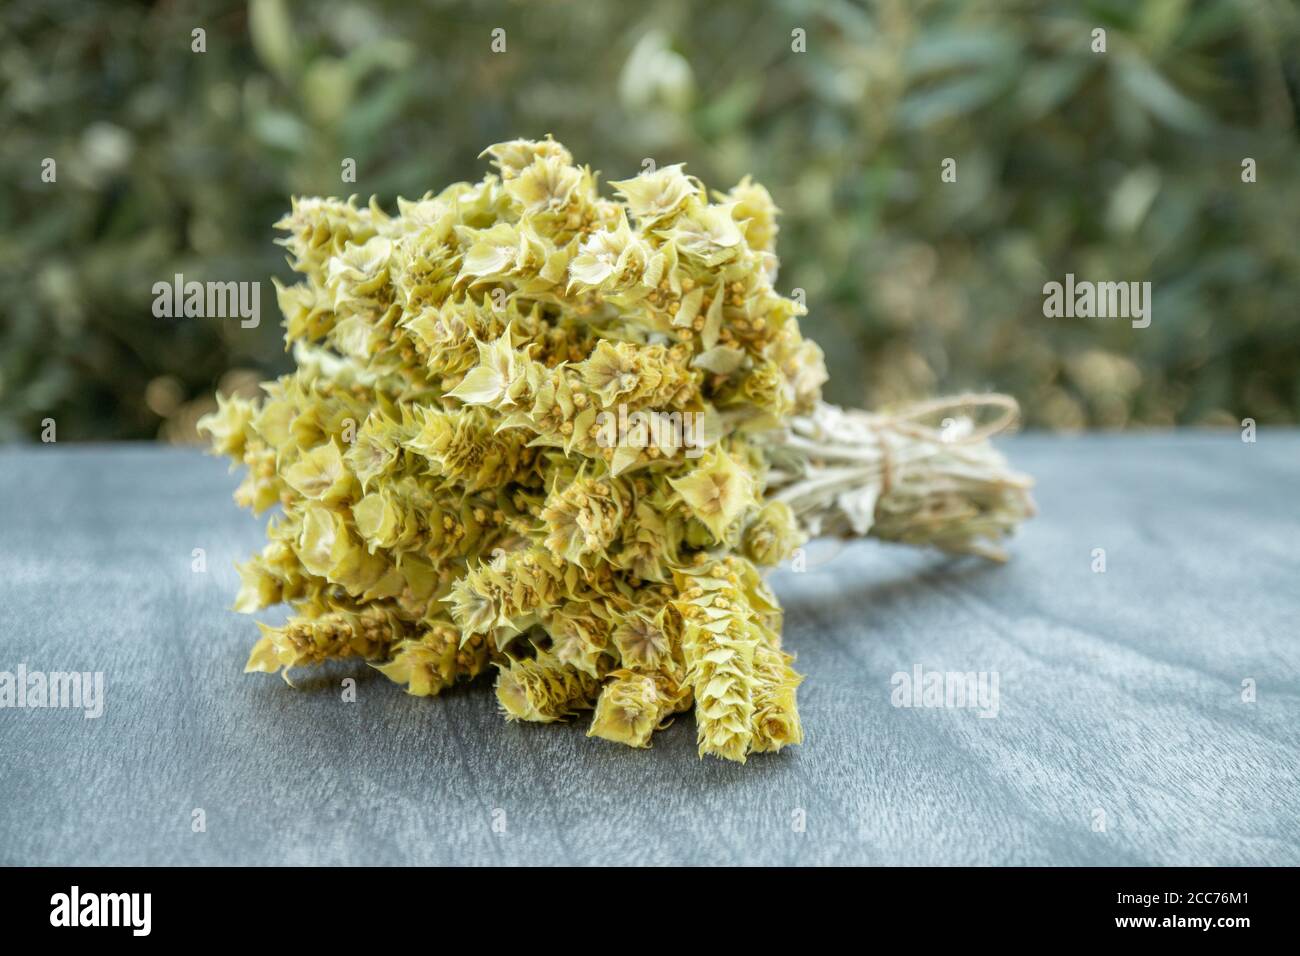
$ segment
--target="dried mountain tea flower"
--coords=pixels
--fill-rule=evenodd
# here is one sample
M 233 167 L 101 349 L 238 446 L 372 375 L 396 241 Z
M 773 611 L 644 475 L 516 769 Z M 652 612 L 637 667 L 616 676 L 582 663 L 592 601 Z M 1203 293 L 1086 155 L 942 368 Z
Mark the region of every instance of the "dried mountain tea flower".
M 588 734 L 636 747 L 649 747 L 652 733 L 664 726 L 673 714 L 691 706 L 691 694 L 678 675 L 666 672 L 644 673 L 632 670 L 621 669 L 610 674 L 603 685 Z
M 553 656 L 541 651 L 537 657 L 513 661 L 501 667 L 497 675 L 496 692 L 501 708 L 507 719 L 541 722 L 551 722 L 573 715 L 576 711 L 593 708 L 598 691 L 598 682 L 588 675 L 568 666 Z
M 283 627 L 264 627 L 246 669 L 275 672 L 335 659 L 363 659 L 414 695 L 429 696 L 495 668 L 498 703 L 507 719 L 551 723 L 594 709 L 588 735 L 642 748 L 678 713 L 694 708 L 699 751 L 736 761 L 802 741 L 792 657 L 781 646 L 781 610 L 760 571 L 785 561 L 810 534 L 860 535 L 998 557 L 996 542 L 1032 512 L 1027 480 L 1009 471 L 986 441 L 995 429 L 936 431 L 921 419 L 957 409 L 933 404 L 892 416 L 840 410 L 819 401 L 826 372 L 820 349 L 799 330 L 805 307 L 775 291 L 777 209 L 766 189 L 748 179 L 714 197 L 678 164 L 611 184 L 618 199 L 601 197 L 596 175 L 550 138 L 497 144 L 485 151 L 497 172 L 385 210 L 336 199 L 295 199 L 279 226 L 298 284 L 276 287 L 296 370 L 265 386 L 260 399 L 225 398 L 202 423 L 217 452 L 248 468 L 235 500 L 258 513 L 277 506 L 263 550 L 241 566 L 240 612 L 287 602 L 294 613 Z

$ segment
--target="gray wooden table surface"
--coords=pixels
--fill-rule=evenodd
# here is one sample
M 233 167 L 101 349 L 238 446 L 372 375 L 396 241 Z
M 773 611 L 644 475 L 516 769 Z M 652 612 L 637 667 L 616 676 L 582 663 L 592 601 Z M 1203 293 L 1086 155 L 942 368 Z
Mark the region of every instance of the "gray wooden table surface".
M 218 459 L 150 446 L 38 446 L 0 451 L 0 671 L 103 671 L 106 709 L 97 720 L 71 709 L 0 709 L 0 862 L 11 864 L 788 863 L 949 864 L 1300 864 L 1300 480 L 1300 433 L 1264 431 L 1253 446 L 1228 435 L 1020 436 L 1002 445 L 1017 465 L 1037 476 L 1041 514 L 1012 542 L 1013 560 L 1004 568 L 864 541 L 837 553 L 814 549 L 807 572 L 777 571 L 773 583 L 787 610 L 785 636 L 807 678 L 799 694 L 806 744 L 738 766 L 695 757 L 693 721 L 682 719 L 644 752 L 585 738 L 585 720 L 563 727 L 504 724 L 487 685 L 431 699 L 414 699 L 363 665 L 300 673 L 297 691 L 273 677 L 240 673 L 256 631 L 253 620 L 228 610 L 238 583 L 232 565 L 261 545 L 263 524 L 230 502 L 234 479 Z M 970 709 L 894 707 L 893 674 L 937 671 L 997 673 L 998 716 L 986 720 Z M 355 675 L 358 701 L 343 703 L 339 682 Z M 208 572 L 192 571 L 192 549 L 205 548 Z M 1095 548 L 1106 549 L 1106 573 L 1093 572 Z M 1243 681 L 1254 681 L 1256 699 L 1243 701 Z M 193 832 L 198 808 L 207 830 Z

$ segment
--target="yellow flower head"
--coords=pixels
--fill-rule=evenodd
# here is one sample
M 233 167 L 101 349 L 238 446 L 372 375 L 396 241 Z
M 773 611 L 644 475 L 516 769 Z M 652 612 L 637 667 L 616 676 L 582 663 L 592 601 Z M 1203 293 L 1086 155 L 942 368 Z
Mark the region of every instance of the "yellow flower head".
M 755 478 L 749 470 L 730 456 L 721 446 L 715 446 L 700 458 L 693 469 L 683 477 L 669 480 L 670 485 L 677 491 L 694 516 L 706 526 L 718 543 L 725 540 L 728 526 L 742 515 L 755 501 Z

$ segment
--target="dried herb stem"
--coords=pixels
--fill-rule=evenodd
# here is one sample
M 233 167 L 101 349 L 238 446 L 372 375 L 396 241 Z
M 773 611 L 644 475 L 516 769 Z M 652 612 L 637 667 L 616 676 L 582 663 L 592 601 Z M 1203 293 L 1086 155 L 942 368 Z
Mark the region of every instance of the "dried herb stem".
M 1015 401 L 1005 395 L 959 395 L 921 403 L 892 414 L 849 410 L 821 402 L 808 415 L 796 416 L 769 446 L 768 496 L 790 506 L 809 535 L 866 536 L 931 545 L 953 552 L 977 554 L 995 560 L 1005 560 L 1005 553 L 995 543 L 1034 513 L 1030 478 L 1010 469 L 989 439 L 1014 425 L 1018 411 Z M 1000 414 L 991 422 L 978 426 L 969 413 L 984 408 L 996 408 Z M 924 424 L 926 418 L 942 417 L 939 428 Z

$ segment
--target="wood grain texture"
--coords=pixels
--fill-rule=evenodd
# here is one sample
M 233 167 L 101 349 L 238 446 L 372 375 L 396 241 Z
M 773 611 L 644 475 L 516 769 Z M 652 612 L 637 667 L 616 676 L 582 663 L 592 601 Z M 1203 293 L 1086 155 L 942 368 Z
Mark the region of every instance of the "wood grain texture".
M 217 459 L 149 446 L 37 447 L 0 451 L 0 670 L 105 671 L 107 710 L 97 721 L 70 710 L 0 709 L 0 862 L 12 864 L 770 864 L 1300 864 L 1300 614 L 1300 512 L 1295 504 L 1300 433 L 1264 431 L 1254 446 L 1226 436 L 1179 434 L 1078 438 L 1020 437 L 1004 443 L 1015 464 L 1036 475 L 1041 513 L 1013 542 L 1005 568 L 863 541 L 834 553 L 817 549 L 808 572 L 777 571 L 773 583 L 787 610 L 785 641 L 798 655 L 805 745 L 740 766 L 696 758 L 690 716 L 659 735 L 652 751 L 634 751 L 585 737 L 585 721 L 559 727 L 504 724 L 484 684 L 430 700 L 411 698 L 363 665 L 300 673 L 297 691 L 276 678 L 240 673 L 256 627 L 228 609 L 238 584 L 232 565 L 260 546 L 263 526 L 229 501 L 235 481 Z M 971 710 L 894 708 L 890 676 L 914 669 L 998 672 L 999 716 L 984 720 Z M 357 677 L 358 702 L 341 702 L 340 680 Z M 191 572 L 191 549 L 206 548 L 208 573 Z M 1092 549 L 1106 548 L 1108 572 L 1092 573 Z M 191 833 L 192 809 L 206 810 L 207 833 Z M 1244 678 L 1257 681 L 1257 702 L 1241 701 Z M 505 833 L 493 832 L 493 810 L 504 810 Z

